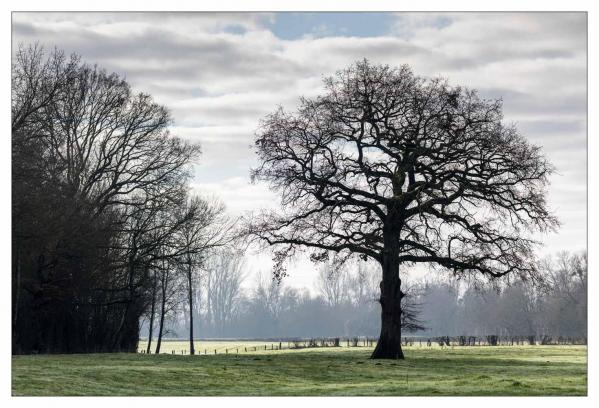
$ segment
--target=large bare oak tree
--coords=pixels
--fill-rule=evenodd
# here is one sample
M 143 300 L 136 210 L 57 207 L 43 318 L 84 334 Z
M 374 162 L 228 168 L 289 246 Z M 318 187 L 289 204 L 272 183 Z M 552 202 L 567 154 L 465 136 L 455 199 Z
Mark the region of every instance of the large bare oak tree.
M 513 126 L 503 123 L 501 100 L 483 100 L 475 91 L 450 85 L 444 79 L 426 79 L 415 75 L 407 65 L 396 68 L 372 64 L 363 60 L 325 80 L 326 93 L 313 99 L 302 98 L 297 112 L 289 113 L 280 108 L 263 119 L 255 140 L 260 165 L 252 171 L 253 180 L 266 181 L 282 198 L 282 211 L 262 212 L 250 221 L 250 232 L 268 244 L 277 246 L 275 274 L 285 274 L 284 259 L 299 250 L 309 248 L 313 260 L 325 260 L 330 252 L 340 256 L 356 255 L 379 262 L 382 269 L 380 292 L 382 319 L 380 338 L 371 358 L 403 358 L 401 343 L 402 290 L 399 271 L 403 264 L 427 263 L 461 274 L 473 274 L 495 278 L 510 274 L 531 277 L 536 275 L 533 232 L 555 229 L 559 222 L 547 209 L 546 188 L 553 168 L 537 146 L 530 144 Z

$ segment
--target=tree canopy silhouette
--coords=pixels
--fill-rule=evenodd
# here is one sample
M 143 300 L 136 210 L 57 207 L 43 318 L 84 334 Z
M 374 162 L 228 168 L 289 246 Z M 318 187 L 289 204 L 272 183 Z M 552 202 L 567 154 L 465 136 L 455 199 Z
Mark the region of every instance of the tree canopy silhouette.
M 200 154 L 199 145 L 189 143 L 169 133 L 171 117 L 166 107 L 158 104 L 147 94 L 133 92 L 125 80 L 100 68 L 83 63 L 77 55 L 68 56 L 56 49 L 48 54 L 38 45 L 18 47 L 12 66 L 12 247 L 13 251 L 12 280 L 12 327 L 13 353 L 50 352 L 135 351 L 138 343 L 140 318 L 147 308 L 156 286 L 152 277 L 163 263 L 182 259 L 197 249 L 182 240 L 182 232 L 199 224 L 198 211 L 182 211 L 188 198 L 188 181 L 191 176 L 191 166 Z
M 381 334 L 372 358 L 403 358 L 401 343 L 402 290 L 399 270 L 402 265 L 427 263 L 448 269 L 457 274 L 475 274 L 495 278 L 510 274 L 533 278 L 537 274 L 532 233 L 556 228 L 559 222 L 547 209 L 546 188 L 553 168 L 537 146 L 530 144 L 514 126 L 503 123 L 501 100 L 484 100 L 473 90 L 448 84 L 444 79 L 428 79 L 415 75 L 407 65 L 396 68 L 371 64 L 366 59 L 324 80 L 326 93 L 313 99 L 301 98 L 297 112 L 291 114 L 280 108 L 264 118 L 256 135 L 255 144 L 260 163 L 252 172 L 252 180 L 265 181 L 281 196 L 282 210 L 261 213 L 250 221 L 250 232 L 268 244 L 277 246 L 275 275 L 285 275 L 284 260 L 302 248 L 311 249 L 311 258 L 316 261 L 326 259 L 331 252 L 342 257 L 357 255 L 378 261 L 382 268 L 380 301 L 382 313 Z

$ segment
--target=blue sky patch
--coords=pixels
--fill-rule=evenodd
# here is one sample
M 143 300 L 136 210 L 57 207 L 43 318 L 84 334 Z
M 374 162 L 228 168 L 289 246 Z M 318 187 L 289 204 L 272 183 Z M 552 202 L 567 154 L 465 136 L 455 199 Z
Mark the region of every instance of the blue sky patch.
M 348 12 L 290 13 L 284 12 L 282 13 L 277 13 L 274 23 L 269 24 L 269 27 L 276 36 L 282 39 L 289 40 L 294 40 L 305 36 L 318 37 L 349 36 L 366 37 L 373 37 L 387 35 L 390 31 L 395 18 L 391 13 L 367 12 Z

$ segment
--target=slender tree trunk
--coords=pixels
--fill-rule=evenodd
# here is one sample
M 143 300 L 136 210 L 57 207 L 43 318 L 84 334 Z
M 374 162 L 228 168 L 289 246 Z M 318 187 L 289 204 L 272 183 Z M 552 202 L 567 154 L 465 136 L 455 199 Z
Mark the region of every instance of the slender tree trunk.
M 162 289 L 161 310 L 158 336 L 156 349 L 154 354 L 159 354 L 161 346 L 163 332 L 165 315 L 166 311 L 166 285 L 168 280 L 165 275 L 163 275 L 162 284 Z M 164 273 L 166 274 L 166 270 Z
M 193 297 L 192 274 L 192 268 L 191 261 L 192 260 L 188 259 L 188 271 L 187 275 L 188 281 L 188 289 L 189 311 L 189 324 L 190 322 L 189 331 L 190 355 L 195 355 L 194 341 L 193 324 Z
M 206 288 L 206 301 L 207 307 L 206 316 L 204 320 L 207 324 L 207 326 L 212 333 L 214 333 L 215 324 L 213 323 L 212 302 L 212 284 L 211 275 L 209 272 L 206 276 L 205 282 L 207 283 Z
M 111 351 L 121 351 L 122 341 L 122 333 L 126 323 L 129 316 L 130 308 L 131 305 L 134 300 L 134 292 L 133 281 L 135 270 L 135 265 L 134 261 L 136 252 L 135 250 L 129 258 L 128 267 L 129 270 L 127 286 L 128 284 L 128 301 L 125 305 L 125 308 L 122 317 L 115 333 L 114 338 L 112 345 Z
M 380 284 L 381 324 L 381 331 L 377 345 L 371 356 L 372 359 L 404 359 L 404 356 L 401 345 L 401 300 L 404 295 L 401 290 L 401 281 L 399 277 L 399 256 L 398 233 L 393 231 L 384 231 L 384 252 L 381 259 L 382 273 L 382 280 Z
M 149 325 L 148 342 L 146 350 L 146 353 L 149 354 L 151 350 L 151 346 L 153 335 L 153 326 L 155 315 L 156 294 L 157 288 L 157 275 L 155 270 L 154 273 L 154 279 L 152 295 L 151 313 L 149 321 Z

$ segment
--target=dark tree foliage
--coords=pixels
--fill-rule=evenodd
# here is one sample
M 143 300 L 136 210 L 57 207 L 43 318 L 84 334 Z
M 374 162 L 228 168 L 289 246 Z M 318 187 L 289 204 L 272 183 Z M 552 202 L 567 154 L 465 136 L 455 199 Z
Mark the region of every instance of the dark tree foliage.
M 188 214 L 171 210 L 185 203 L 190 162 L 199 154 L 199 148 L 169 134 L 170 117 L 166 108 L 157 104 L 146 94 L 134 94 L 127 83 L 117 75 L 82 63 L 77 56 L 66 57 L 61 51 L 56 50 L 47 55 L 37 46 L 19 48 L 13 61 L 12 72 L 12 239 L 13 246 L 12 289 L 12 327 L 13 353 L 46 352 L 131 351 L 137 347 L 140 316 L 148 306 L 153 283 L 150 272 L 164 259 L 184 255 L 185 249 L 175 241 L 175 237 L 192 217 Z
M 399 275 L 400 266 L 424 262 L 451 270 L 456 274 L 481 274 L 491 278 L 512 274 L 533 278 L 537 272 L 533 251 L 536 243 L 529 233 L 556 228 L 558 221 L 548 212 L 545 193 L 552 167 L 537 147 L 528 143 L 515 127 L 502 123 L 502 102 L 481 99 L 475 91 L 450 85 L 443 79 L 427 79 L 415 76 L 407 65 L 397 68 L 370 64 L 365 59 L 325 80 L 326 93 L 316 98 L 302 100 L 296 113 L 288 113 L 281 108 L 264 118 L 255 140 L 260 165 L 252 171 L 253 179 L 266 182 L 281 195 L 283 210 L 256 216 L 250 223 L 250 232 L 268 244 L 277 245 L 275 274 L 284 274 L 284 260 L 301 248 L 312 249 L 312 260 L 323 260 L 331 251 L 339 256 L 357 255 L 377 260 L 382 268 L 381 294 L 382 320 L 380 337 L 372 358 L 403 358 L 401 346 L 401 301 L 404 296 Z

